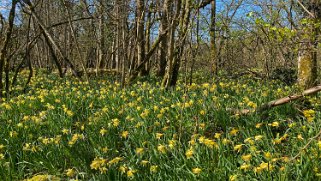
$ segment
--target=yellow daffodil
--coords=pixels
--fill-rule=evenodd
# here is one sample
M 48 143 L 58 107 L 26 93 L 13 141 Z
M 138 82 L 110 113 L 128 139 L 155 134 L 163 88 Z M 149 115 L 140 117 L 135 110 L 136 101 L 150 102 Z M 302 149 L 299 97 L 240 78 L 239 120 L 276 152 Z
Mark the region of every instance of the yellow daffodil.
M 232 175 L 229 177 L 229 181 L 236 181 L 238 176 L 239 175 Z
M 121 133 L 121 137 L 126 139 L 128 136 L 129 132 L 128 131 L 124 131 Z
M 247 171 L 251 169 L 251 165 L 246 163 L 243 163 L 240 167 L 241 170 Z
M 240 131 L 238 129 L 234 128 L 230 131 L 229 135 L 230 134 L 232 136 L 238 135 L 236 134 Z
M 256 136 L 255 137 L 255 141 L 259 141 L 262 140 L 263 136 L 264 135 L 258 135 Z
M 69 177 L 74 177 L 76 174 L 76 170 L 72 168 L 70 168 L 66 170 L 66 176 Z
M 185 154 L 187 159 L 189 159 L 193 157 L 194 152 L 195 151 L 191 148 L 187 150 Z
M 157 172 L 158 168 L 158 166 L 156 165 L 152 165 L 150 168 L 150 172 L 155 173 Z
M 233 149 L 234 149 L 234 151 L 240 152 L 240 150 L 241 150 L 243 145 L 241 144 L 237 145 L 235 145 Z
M 252 156 L 251 154 L 246 154 L 248 155 L 242 155 L 242 160 L 247 162 L 251 160 Z
M 163 154 L 166 153 L 166 147 L 163 145 L 159 144 L 157 147 L 157 150 Z
M 197 175 L 201 173 L 202 169 L 201 169 L 197 167 L 198 168 L 193 168 L 192 170 L 192 174 L 193 173 Z
M 255 127 L 258 128 L 259 128 L 264 124 L 262 123 L 257 123 Z
M 144 151 L 144 148 L 136 148 L 136 153 L 137 155 L 141 155 Z
M 134 177 L 134 172 L 135 174 L 136 170 L 133 170 L 131 169 L 127 171 L 127 177 L 132 178 Z

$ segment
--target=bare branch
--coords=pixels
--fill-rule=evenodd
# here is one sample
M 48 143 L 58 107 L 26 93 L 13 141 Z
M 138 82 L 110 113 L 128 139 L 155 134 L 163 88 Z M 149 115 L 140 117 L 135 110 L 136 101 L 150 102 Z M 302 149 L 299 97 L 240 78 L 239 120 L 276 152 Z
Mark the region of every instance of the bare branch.
M 203 1 L 199 4 L 198 9 L 199 9 L 203 8 L 209 4 L 213 1 L 216 1 L 214 0 L 205 0 Z
M 82 20 L 95 19 L 95 17 L 94 16 L 91 16 L 87 17 L 82 17 L 74 19 L 71 20 L 71 22 L 81 21 Z M 46 28 L 50 28 L 66 24 L 70 23 L 69 22 L 68 20 L 60 22 L 50 25 L 49 27 Z
M 306 8 L 300 1 L 301 0 L 297 0 L 298 4 L 302 7 L 305 12 L 309 14 L 312 18 L 315 18 L 315 15 Z

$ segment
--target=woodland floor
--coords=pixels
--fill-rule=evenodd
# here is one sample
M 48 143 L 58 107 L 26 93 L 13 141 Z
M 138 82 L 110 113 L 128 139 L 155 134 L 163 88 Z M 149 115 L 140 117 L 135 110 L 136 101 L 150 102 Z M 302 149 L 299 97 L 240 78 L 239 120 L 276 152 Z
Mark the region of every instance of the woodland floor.
M 305 99 L 309 103 L 295 102 L 276 107 L 265 112 L 245 115 L 232 115 L 227 109 L 245 109 L 254 108 L 269 101 L 296 93 L 297 87 L 287 86 L 275 80 L 257 80 L 249 76 L 232 79 L 222 77 L 214 80 L 204 77 L 202 73 L 196 73 L 193 85 L 186 86 L 183 78 L 174 90 L 163 90 L 156 79 L 141 80 L 123 90 L 115 79 L 109 78 L 92 79 L 88 84 L 69 77 L 61 79 L 54 75 L 40 74 L 33 78 L 26 94 L 21 94 L 22 86 L 16 86 L 11 99 L 0 104 L 0 180 L 142 180 L 316 180 L 321 177 L 321 143 L 320 139 L 321 121 L 321 104 L 320 93 Z M 25 80 L 28 72 L 24 72 L 21 81 Z

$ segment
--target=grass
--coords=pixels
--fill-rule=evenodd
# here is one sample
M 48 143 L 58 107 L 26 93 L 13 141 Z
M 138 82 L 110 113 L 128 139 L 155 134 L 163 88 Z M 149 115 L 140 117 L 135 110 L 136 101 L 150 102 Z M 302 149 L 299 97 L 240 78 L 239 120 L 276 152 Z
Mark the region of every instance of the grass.
M 313 106 L 296 110 L 294 103 L 275 108 L 261 115 L 253 114 L 245 116 L 231 115 L 226 108 L 255 108 L 262 103 L 291 94 L 296 88 L 283 85 L 275 81 L 264 82 L 255 80 L 250 77 L 233 80 L 223 78 L 216 82 L 198 75 L 198 83 L 186 87 L 181 81 L 175 90 L 166 91 L 153 81 L 136 83 L 132 86 L 122 89 L 117 81 L 109 79 L 92 80 L 88 83 L 80 82 L 71 78 L 62 80 L 53 75 L 42 75 L 33 78 L 27 93 L 18 95 L 22 88 L 17 86 L 14 91 L 16 95 L 0 105 L 0 178 L 4 180 L 141 180 L 311 180 L 320 179 L 321 173 L 321 140 L 317 135 L 321 129 L 320 104 L 320 93 L 315 97 L 308 98 Z M 296 154 L 300 155 L 293 159 Z

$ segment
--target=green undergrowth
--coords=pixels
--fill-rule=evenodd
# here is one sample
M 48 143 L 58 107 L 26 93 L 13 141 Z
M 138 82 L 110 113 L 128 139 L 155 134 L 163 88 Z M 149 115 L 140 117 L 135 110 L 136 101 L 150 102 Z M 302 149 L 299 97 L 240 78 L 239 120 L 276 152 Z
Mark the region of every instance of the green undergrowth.
M 302 101 L 289 103 L 258 114 L 254 112 L 247 115 L 232 114 L 229 109 L 254 109 L 266 102 L 296 93 L 297 89 L 271 80 L 256 80 L 248 76 L 232 79 L 222 77 L 214 79 L 205 78 L 201 74 L 197 74 L 193 84 L 187 86 L 183 78 L 173 90 L 164 90 L 156 81 L 140 80 L 132 85 L 122 89 L 117 79 L 105 78 L 93 79 L 88 83 L 69 78 L 61 79 L 54 75 L 40 74 L 32 79 L 31 83 L 27 88 L 27 93 L 22 93 L 22 82 L 14 88 L 12 97 L 1 104 L 0 109 L 0 179 L 5 180 L 144 180 L 312 180 L 319 179 L 321 175 L 321 142 L 318 134 L 321 128 L 320 103 L 320 94 L 313 97 L 306 97 L 309 106 L 301 105 Z

